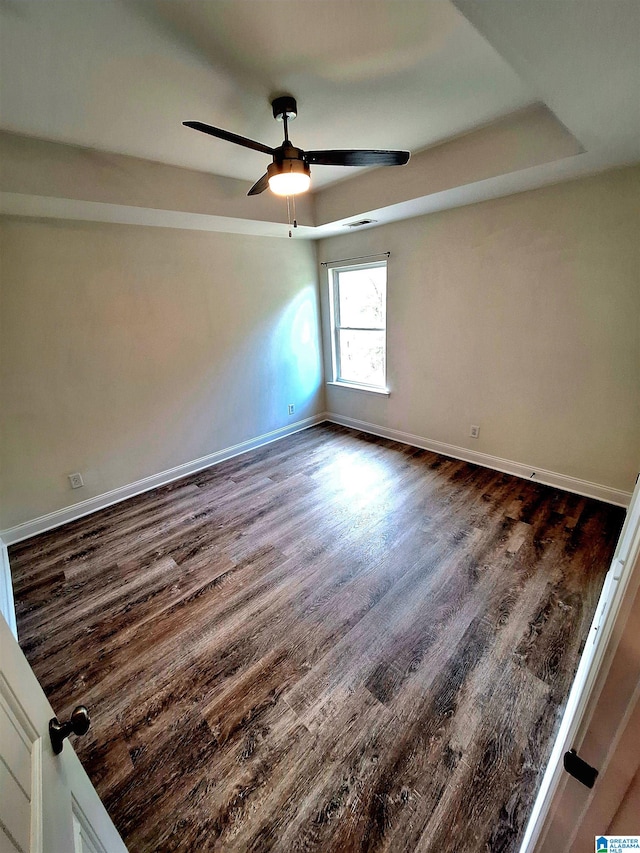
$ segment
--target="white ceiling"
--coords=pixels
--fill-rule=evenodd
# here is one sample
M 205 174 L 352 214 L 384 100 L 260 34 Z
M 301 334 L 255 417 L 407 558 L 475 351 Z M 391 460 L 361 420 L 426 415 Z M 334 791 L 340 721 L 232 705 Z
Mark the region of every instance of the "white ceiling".
M 636 0 L 530 0 L 526 3 L 507 0 L 454 0 L 455 4 L 481 32 L 580 141 L 587 151 L 607 151 L 622 161 L 640 158 L 640 2 Z
M 266 156 L 182 128 L 181 121 L 194 118 L 276 146 L 281 140 L 281 125 L 273 121 L 269 103 L 274 94 L 291 93 L 298 99 L 299 116 L 290 131 L 294 142 L 304 148 L 372 147 L 409 149 L 414 153 L 534 103 L 545 104 L 583 146 L 583 153 L 496 176 L 493 181 L 459 183 L 443 193 L 421 187 L 421 196 L 374 211 L 380 222 L 532 187 L 640 160 L 640 0 L 205 0 L 0 0 L 0 128 L 21 134 L 136 156 L 253 182 L 266 168 Z M 313 167 L 313 188 L 356 176 L 339 187 L 354 191 L 361 170 Z M 372 213 L 354 201 L 353 218 Z
M 273 145 L 281 141 L 282 126 L 273 119 L 269 102 L 276 93 L 291 93 L 298 99 L 299 115 L 290 132 L 295 143 L 307 149 L 364 147 L 418 150 L 535 101 L 535 94 L 448 0 L 206 0 L 148 0 L 50 0 L 46 2 L 5 2 L 1 7 L 1 125 L 6 130 L 142 157 L 253 181 L 266 169 L 266 157 L 181 127 L 182 120 L 200 120 Z M 355 172 L 351 169 L 315 167 L 313 178 L 315 187 Z

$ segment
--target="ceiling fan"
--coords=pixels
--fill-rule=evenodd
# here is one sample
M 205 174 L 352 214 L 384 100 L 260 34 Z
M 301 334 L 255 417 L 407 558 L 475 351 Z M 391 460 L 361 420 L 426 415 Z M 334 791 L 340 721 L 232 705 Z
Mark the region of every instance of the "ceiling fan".
M 310 164 L 342 166 L 371 166 L 404 165 L 409 159 L 410 153 L 406 151 L 382 150 L 328 150 L 306 151 L 294 146 L 288 138 L 288 122 L 294 120 L 297 114 L 296 100 L 290 95 L 279 97 L 272 101 L 273 117 L 284 124 L 284 140 L 280 146 L 274 148 L 231 132 L 196 121 L 182 122 L 185 126 L 227 141 L 270 155 L 273 159 L 266 172 L 249 190 L 248 196 L 260 194 L 268 188 L 279 196 L 292 196 L 306 191 L 310 185 Z

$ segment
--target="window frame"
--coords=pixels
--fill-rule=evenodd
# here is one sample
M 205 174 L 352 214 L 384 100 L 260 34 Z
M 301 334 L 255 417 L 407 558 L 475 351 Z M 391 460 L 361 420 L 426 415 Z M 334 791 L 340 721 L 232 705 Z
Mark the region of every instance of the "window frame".
M 332 379 L 328 384 L 364 391 L 388 395 L 387 378 L 387 305 L 388 283 L 388 264 L 386 259 L 372 262 L 345 264 L 329 268 L 329 295 L 332 372 Z M 339 281 L 341 273 L 376 268 L 385 268 L 384 315 L 384 326 L 340 326 L 340 318 Z M 343 330 L 384 332 L 384 376 L 382 385 L 363 383 L 341 378 L 340 339 L 340 334 Z

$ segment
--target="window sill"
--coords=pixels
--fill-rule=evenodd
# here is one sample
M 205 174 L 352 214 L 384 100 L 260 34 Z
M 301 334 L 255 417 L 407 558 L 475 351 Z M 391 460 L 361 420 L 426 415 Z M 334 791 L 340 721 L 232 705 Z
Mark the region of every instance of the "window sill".
M 328 381 L 326 384 L 331 386 L 360 391 L 386 396 L 390 396 L 390 391 L 386 388 L 379 388 L 351 383 L 335 381 Z

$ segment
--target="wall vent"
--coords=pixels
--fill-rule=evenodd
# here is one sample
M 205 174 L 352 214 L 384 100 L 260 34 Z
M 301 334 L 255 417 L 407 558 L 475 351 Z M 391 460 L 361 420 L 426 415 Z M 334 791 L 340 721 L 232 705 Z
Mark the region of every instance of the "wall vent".
M 360 227 L 372 224 L 377 222 L 377 220 L 371 219 L 364 219 L 348 223 L 343 227 L 354 228 Z

